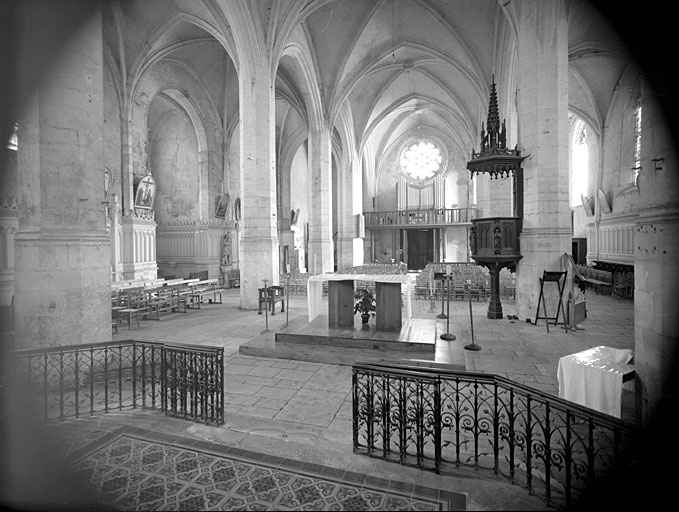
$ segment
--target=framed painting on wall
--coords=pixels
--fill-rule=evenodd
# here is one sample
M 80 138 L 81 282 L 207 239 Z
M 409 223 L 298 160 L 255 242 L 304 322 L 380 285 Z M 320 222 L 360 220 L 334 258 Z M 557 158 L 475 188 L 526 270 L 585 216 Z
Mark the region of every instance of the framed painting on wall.
M 139 183 L 137 189 L 135 197 L 135 208 L 148 209 L 152 209 L 155 196 L 156 186 L 155 181 L 151 175 L 147 174 Z
M 225 219 L 228 206 L 229 206 L 230 198 L 229 194 L 225 194 L 217 196 L 216 201 L 216 206 L 215 217 L 221 219 Z

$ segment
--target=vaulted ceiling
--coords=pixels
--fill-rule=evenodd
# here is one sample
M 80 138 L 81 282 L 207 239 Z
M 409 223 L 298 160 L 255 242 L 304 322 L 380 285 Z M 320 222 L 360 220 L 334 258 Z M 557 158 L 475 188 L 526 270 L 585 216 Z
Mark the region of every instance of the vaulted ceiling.
M 499 84 L 500 105 L 513 94 L 501 88 L 510 82 L 516 50 L 516 5 L 496 0 L 191 0 L 138 0 L 112 3 L 105 20 L 106 47 L 109 63 L 119 77 L 122 90 L 133 91 L 145 71 L 156 62 L 169 61 L 180 64 L 202 84 L 227 129 L 238 119 L 238 72 L 251 62 L 266 56 L 275 74 L 277 141 L 279 152 L 289 144 L 298 145 L 305 139 L 309 125 L 315 122 L 335 123 L 358 151 L 368 147 L 375 158 L 404 134 L 423 126 L 447 138 L 465 156 L 476 145 L 480 126 L 485 117 L 492 76 Z M 569 23 L 570 106 L 598 130 L 604 123 L 617 82 L 630 62 L 616 34 L 586 1 L 566 1 Z

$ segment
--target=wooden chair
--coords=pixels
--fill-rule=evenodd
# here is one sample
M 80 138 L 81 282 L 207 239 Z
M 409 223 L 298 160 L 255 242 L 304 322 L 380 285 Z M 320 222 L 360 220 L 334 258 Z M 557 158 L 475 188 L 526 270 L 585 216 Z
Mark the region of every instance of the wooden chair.
M 142 315 L 142 308 L 140 303 L 141 299 L 134 294 L 129 293 L 122 300 L 120 309 L 117 310 L 118 320 L 126 319 L 128 327 L 128 331 L 131 327 L 132 321 L 136 320 L 138 328 L 140 325 L 140 318 Z
M 454 285 L 452 289 L 451 295 L 454 300 L 465 300 L 465 284 L 463 280 L 454 280 Z
M 258 313 L 260 316 L 262 313 L 262 306 L 267 307 L 274 317 L 276 304 L 279 301 L 281 305 L 281 312 L 285 312 L 285 297 L 284 288 L 281 286 L 271 286 L 266 288 L 259 288 Z

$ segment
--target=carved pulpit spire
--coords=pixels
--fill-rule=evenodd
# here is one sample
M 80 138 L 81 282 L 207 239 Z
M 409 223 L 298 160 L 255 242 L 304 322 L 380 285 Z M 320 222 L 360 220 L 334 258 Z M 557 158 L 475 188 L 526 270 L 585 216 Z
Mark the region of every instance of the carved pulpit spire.
M 487 126 L 489 138 L 488 143 L 488 147 L 497 147 L 499 142 L 499 136 L 500 126 L 498 106 L 497 100 L 496 85 L 494 82 L 494 77 L 491 85 L 491 89 L 487 122 Z M 482 148 L 482 150 L 487 148 Z
M 496 86 L 493 75 L 491 86 L 487 122 L 481 126 L 481 137 L 480 152 L 472 151 L 472 159 L 468 162 L 467 167 L 472 173 L 472 175 L 484 172 L 488 173 L 494 178 L 512 175 L 517 169 L 524 157 L 520 157 L 520 152 L 517 148 L 509 149 L 506 145 L 506 127 L 504 119 L 500 125 Z

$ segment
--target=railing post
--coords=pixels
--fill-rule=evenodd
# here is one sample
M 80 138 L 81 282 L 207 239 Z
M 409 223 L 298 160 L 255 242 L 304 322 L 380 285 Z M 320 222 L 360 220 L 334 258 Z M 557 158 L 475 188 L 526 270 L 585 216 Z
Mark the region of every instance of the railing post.
M 62 420 L 64 419 L 64 372 L 63 351 L 59 351 L 59 408 L 60 410 L 59 419 Z
M 161 398 L 161 411 L 165 414 L 167 414 L 167 389 L 166 385 L 167 379 L 167 361 L 166 363 L 167 352 L 165 347 L 160 346 L 160 382 L 161 390 L 160 388 Z M 155 399 L 155 392 L 153 396 Z
M 572 415 L 570 411 L 566 411 L 566 442 L 564 458 L 566 467 L 565 488 L 566 508 L 570 510 L 572 503 L 572 462 L 573 464 L 572 455 L 572 428 L 571 423 L 572 419 Z
M 136 392 L 137 370 L 137 347 L 134 341 L 132 344 L 132 407 L 136 410 Z
M 380 381 L 382 390 L 381 396 L 382 406 L 380 413 L 382 436 L 382 441 L 383 455 L 385 458 L 389 455 L 391 440 L 391 416 L 390 412 L 391 396 L 391 382 L 389 376 L 383 376 Z M 374 406 L 374 399 L 375 375 L 371 373 L 371 384 L 370 388 L 373 392 L 371 396 Z M 374 436 L 374 430 L 370 433 Z
M 44 404 L 43 410 L 43 414 L 45 421 L 48 417 L 48 394 L 49 390 L 48 385 L 48 366 L 47 359 L 48 355 L 44 353 L 43 362 L 43 406 Z
M 94 350 L 91 346 L 90 351 L 90 359 L 89 361 L 90 365 L 89 378 L 90 384 L 90 416 L 94 415 Z
M 544 456 L 545 476 L 545 486 L 546 500 L 549 505 L 551 502 L 551 440 L 550 403 L 545 403 L 545 422 L 543 432 L 545 448 Z
M 531 396 L 528 394 L 526 402 L 527 406 L 526 409 L 526 426 L 525 430 L 526 434 L 526 473 L 527 485 L 529 494 L 533 495 L 532 482 L 532 427 L 531 422 L 532 418 L 531 413 Z
M 118 383 L 119 401 L 119 405 L 118 409 L 122 411 L 122 382 L 123 378 L 122 361 L 122 346 L 120 345 L 116 348 L 118 348 Z
M 108 403 L 108 347 L 104 347 L 104 394 L 105 412 L 107 413 L 109 412 Z
M 442 457 L 442 415 L 441 392 L 442 380 L 440 376 L 435 380 L 434 399 L 434 422 L 433 429 L 434 427 L 435 471 L 438 475 L 440 468 Z
M 74 356 L 74 375 L 75 387 L 74 391 L 75 397 L 75 417 L 78 418 L 79 416 L 79 356 L 79 352 L 76 348 Z
M 217 368 L 218 366 L 219 384 L 218 388 L 219 396 L 219 402 L 220 408 L 219 412 L 220 424 L 222 424 L 225 422 L 224 401 L 224 353 L 222 348 L 218 355 L 218 359 Z
M 460 460 L 460 432 L 461 434 L 460 425 L 460 381 L 459 377 L 454 379 L 455 385 L 455 432 L 456 440 L 455 438 L 456 456 L 456 463 L 459 464 Z
M 162 347 L 157 350 L 155 345 L 151 345 L 151 408 L 155 410 L 156 404 L 156 372 L 160 370 L 160 377 L 159 382 L 161 383 L 161 410 L 165 412 L 164 399 L 164 388 L 162 384 L 164 381 L 164 373 L 163 371 L 164 365 L 163 361 L 164 357 L 164 351 Z M 160 367 L 158 370 L 156 359 L 158 350 L 160 353 Z
M 515 483 L 515 423 L 514 400 L 514 389 L 510 389 L 510 398 L 509 402 L 510 406 L 508 422 L 509 422 L 509 452 L 510 478 L 512 483 Z
M 498 475 L 499 469 L 499 430 L 498 389 L 498 383 L 494 381 L 493 385 L 494 393 L 494 402 L 493 425 L 493 437 L 494 473 Z

